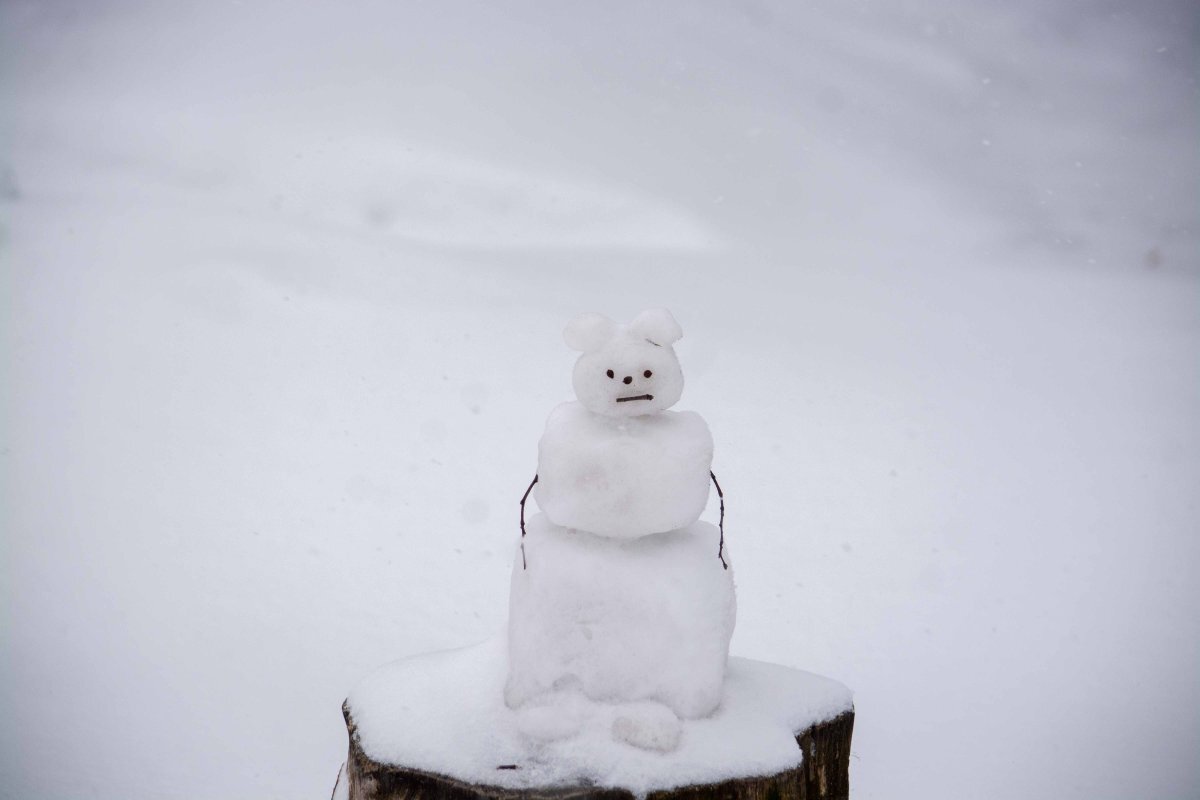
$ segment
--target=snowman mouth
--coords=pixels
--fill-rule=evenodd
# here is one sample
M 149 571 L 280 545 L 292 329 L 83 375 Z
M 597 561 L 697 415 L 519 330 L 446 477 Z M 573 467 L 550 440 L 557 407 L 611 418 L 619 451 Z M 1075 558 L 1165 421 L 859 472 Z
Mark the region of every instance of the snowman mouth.
M 616 398 L 616 402 L 624 402 L 642 400 L 653 400 L 653 396 L 649 394 L 643 394 L 643 395 L 623 397 Z

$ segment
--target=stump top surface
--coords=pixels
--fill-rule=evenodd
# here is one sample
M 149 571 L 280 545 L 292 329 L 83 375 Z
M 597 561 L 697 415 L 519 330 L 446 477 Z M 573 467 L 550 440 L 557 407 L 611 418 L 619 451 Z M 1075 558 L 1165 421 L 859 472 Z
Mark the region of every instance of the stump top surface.
M 627 789 L 639 795 L 661 789 L 712 783 L 755 775 L 770 775 L 800 766 L 802 758 L 795 734 L 853 709 L 851 692 L 839 682 L 799 670 L 741 658 L 730 658 L 721 708 L 709 718 L 685 721 L 679 749 L 667 754 L 637 749 L 613 739 L 610 729 L 620 707 L 602 704 L 589 704 L 582 729 L 570 738 L 551 742 L 530 740 L 517 729 L 517 715 L 503 703 L 503 690 L 507 660 L 502 638 L 471 647 L 418 656 L 387 665 L 369 676 L 347 699 L 346 710 L 352 733 L 365 755 L 377 762 L 447 776 L 459 781 L 519 790 L 537 787 L 586 785 Z

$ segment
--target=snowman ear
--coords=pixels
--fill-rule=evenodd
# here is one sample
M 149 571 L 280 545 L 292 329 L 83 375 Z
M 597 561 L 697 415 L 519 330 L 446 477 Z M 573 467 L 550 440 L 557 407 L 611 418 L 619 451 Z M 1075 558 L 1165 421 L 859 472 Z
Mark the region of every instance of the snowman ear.
M 667 347 L 682 338 L 682 330 L 677 321 L 667 309 L 649 309 L 641 313 L 629 326 L 630 331 L 654 344 Z
M 564 338 L 568 346 L 575 350 L 586 352 L 593 352 L 600 349 L 616 334 L 617 326 L 612 320 L 598 313 L 588 312 L 575 317 L 567 326 L 564 331 Z

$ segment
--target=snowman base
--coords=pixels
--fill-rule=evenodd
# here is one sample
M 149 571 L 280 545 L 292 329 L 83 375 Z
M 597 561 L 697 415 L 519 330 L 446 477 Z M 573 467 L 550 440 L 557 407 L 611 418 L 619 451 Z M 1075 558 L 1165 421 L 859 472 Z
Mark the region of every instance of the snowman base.
M 719 709 L 707 718 L 682 721 L 678 744 L 669 753 L 632 745 L 613 734 L 633 704 L 597 703 L 581 699 L 570 736 L 541 738 L 523 730 L 522 714 L 507 707 L 503 700 L 507 646 L 502 638 L 473 647 L 413 657 L 379 669 L 352 693 L 343 706 L 349 737 L 349 753 L 334 790 L 333 800 L 437 800 L 540 798 L 639 798 L 827 800 L 849 797 L 848 769 L 854 713 L 850 690 L 836 681 L 786 667 L 731 657 Z

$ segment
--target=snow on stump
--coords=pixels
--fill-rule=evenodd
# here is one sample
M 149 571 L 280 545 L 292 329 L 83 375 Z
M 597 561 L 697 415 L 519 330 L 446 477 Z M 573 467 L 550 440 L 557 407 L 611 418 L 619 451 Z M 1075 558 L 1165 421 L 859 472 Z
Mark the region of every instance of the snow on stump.
M 334 800 L 463 800 L 470 798 L 637 798 L 701 800 L 829 800 L 849 797 L 849 757 L 854 714 L 850 690 L 836 681 L 794 669 L 741 658 L 730 658 L 721 705 L 710 717 L 685 720 L 677 746 L 667 753 L 628 745 L 612 735 L 621 720 L 639 704 L 593 703 L 583 697 L 549 706 L 545 726 L 570 725 L 572 735 L 544 737 L 502 701 L 507 647 L 502 638 L 473 647 L 418 656 L 383 667 L 354 690 L 343 706 L 349 735 L 349 754 L 334 790 Z

